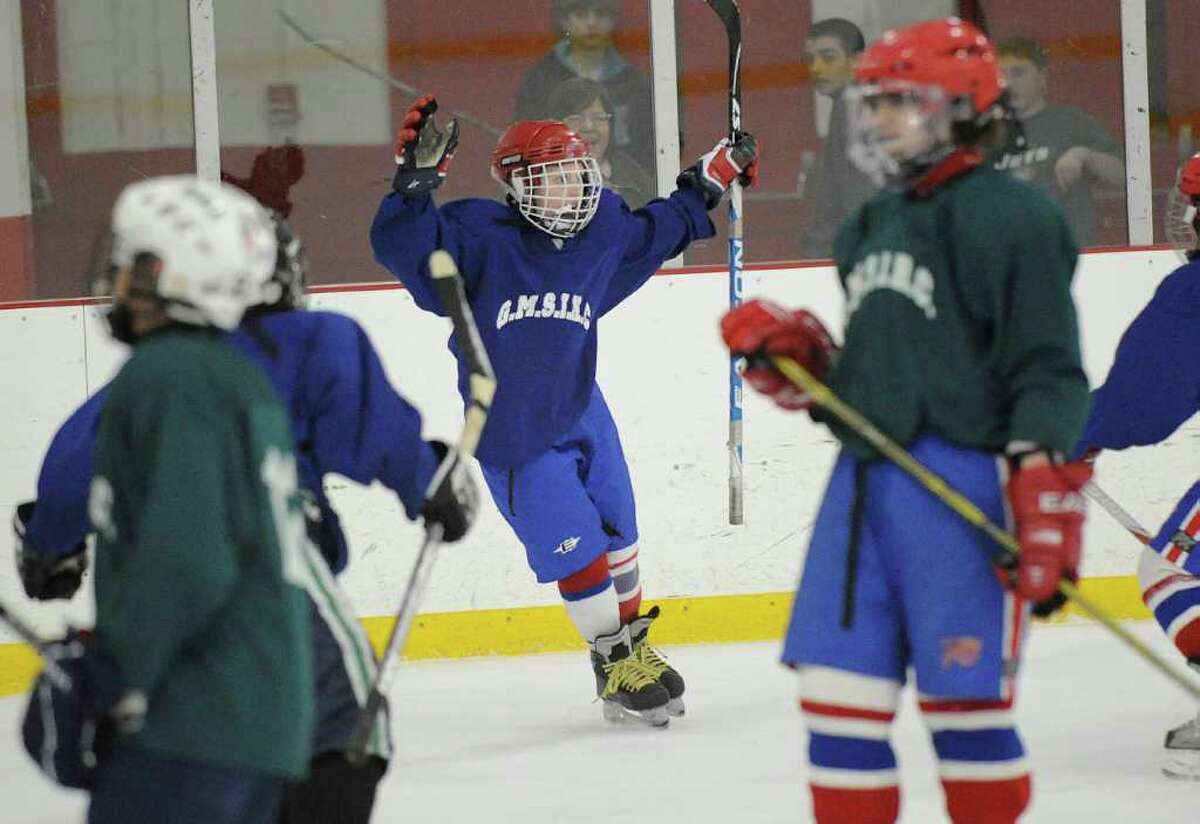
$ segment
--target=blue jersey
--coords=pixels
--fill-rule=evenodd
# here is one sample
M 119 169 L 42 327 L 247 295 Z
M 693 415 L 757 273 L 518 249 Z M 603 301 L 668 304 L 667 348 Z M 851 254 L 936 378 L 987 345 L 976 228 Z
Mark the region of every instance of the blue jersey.
M 1200 261 L 1193 261 L 1178 268 L 1163 280 L 1152 299 L 1141 311 L 1122 336 L 1113 365 L 1104 384 L 1093 392 L 1091 411 L 1075 453 L 1081 454 L 1089 449 L 1122 449 L 1136 445 L 1150 445 L 1164 440 L 1200 408 L 1200 342 L 1194 333 L 1200 318 Z
M 420 438 L 421 415 L 389 385 L 381 363 L 365 332 L 351 318 L 328 312 L 291 311 L 265 314 L 245 321 L 229 338 L 234 346 L 262 368 L 289 411 L 301 484 L 314 498 L 322 513 L 320 547 L 335 574 L 345 567 L 348 555 L 344 536 L 323 489 L 322 477 L 333 472 L 367 485 L 376 479 L 397 493 L 410 519 L 420 514 L 425 491 L 439 463 L 437 452 Z M 39 472 L 37 505 L 24 542 L 28 549 L 54 554 L 67 554 L 90 530 L 86 502 L 92 473 L 93 446 L 106 394 L 105 386 L 83 404 L 57 431 Z
M 483 464 L 500 468 L 517 467 L 545 450 L 577 422 L 592 396 L 595 380 L 598 319 L 644 284 L 664 261 L 679 254 L 694 240 L 714 235 L 701 194 L 687 188 L 632 212 L 612 191 L 603 190 L 596 216 L 580 234 L 561 241 L 525 222 L 514 208 L 487 199 L 463 199 L 438 207 L 428 195 L 407 198 L 391 193 L 383 199 L 370 230 L 375 258 L 404 283 L 421 309 L 445 315 L 433 286 L 426 261 L 438 247 L 447 250 L 457 261 L 469 300 L 496 375 L 498 388 L 476 456 Z M 459 389 L 467 398 L 467 367 L 459 356 Z M 458 356 L 453 338 L 449 348 Z

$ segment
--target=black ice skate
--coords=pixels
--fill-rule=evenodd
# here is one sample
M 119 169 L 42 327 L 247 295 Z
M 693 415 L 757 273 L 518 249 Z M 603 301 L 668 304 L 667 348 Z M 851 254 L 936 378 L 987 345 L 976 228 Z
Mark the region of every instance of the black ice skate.
M 654 606 L 644 615 L 640 616 L 629 624 L 635 658 L 653 673 L 660 684 L 665 687 L 670 697 L 666 708 L 669 716 L 678 717 L 685 715 L 685 707 L 683 699 L 686 684 L 680 674 L 666 662 L 665 657 L 647 642 L 648 631 L 651 624 L 659 615 L 659 606 Z
M 596 679 L 598 696 L 602 701 L 605 720 L 617 721 L 629 718 L 641 721 L 655 727 L 666 727 L 669 722 L 667 707 L 671 696 L 665 687 L 658 682 L 656 674 L 634 657 L 629 624 L 612 634 L 601 636 L 590 644 L 592 661 Z

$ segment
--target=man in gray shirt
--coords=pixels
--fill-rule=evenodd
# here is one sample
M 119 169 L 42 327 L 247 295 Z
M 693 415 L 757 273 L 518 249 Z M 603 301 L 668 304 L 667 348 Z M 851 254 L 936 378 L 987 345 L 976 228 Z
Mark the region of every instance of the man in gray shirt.
M 1062 206 L 1078 244 L 1085 247 L 1100 244 L 1094 197 L 1098 189 L 1124 191 L 1126 179 L 1121 147 L 1094 117 L 1076 108 L 1051 104 L 1045 96 L 1048 58 L 1045 50 L 1031 38 L 1019 37 L 1000 42 L 997 49 L 1012 106 L 1025 134 L 1026 144 L 1022 149 L 1013 148 L 996 158 L 995 168 L 1009 171 L 1044 190 Z
M 833 239 L 840 224 L 875 191 L 874 184 L 847 158 L 847 116 L 843 93 L 854 77 L 854 59 L 865 47 L 863 34 L 853 22 L 840 18 L 827 18 L 815 23 L 807 33 L 804 59 L 817 92 L 832 98 L 833 102 L 827 134 L 810 183 L 806 187 L 804 198 L 809 220 L 800 235 L 800 252 L 804 258 L 829 258 L 832 254 Z

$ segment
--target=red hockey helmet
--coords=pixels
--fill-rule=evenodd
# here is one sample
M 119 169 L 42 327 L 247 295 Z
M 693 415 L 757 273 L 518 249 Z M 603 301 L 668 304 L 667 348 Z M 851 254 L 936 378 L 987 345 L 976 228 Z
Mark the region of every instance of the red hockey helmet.
M 1005 86 L 994 47 L 983 33 L 972 24 L 952 18 L 922 22 L 888 32 L 859 56 L 856 65 L 856 79 L 859 83 L 886 86 L 894 82 L 941 88 L 951 100 L 970 100 L 973 116 L 985 115 L 999 100 Z
M 504 188 L 523 216 L 540 229 L 556 237 L 571 237 L 583 229 L 594 216 L 598 206 L 602 181 L 599 166 L 585 140 L 560 121 L 533 120 L 515 122 L 501 136 L 492 154 L 491 174 Z
M 1200 203 L 1200 153 L 1196 153 L 1186 160 L 1178 170 L 1176 185 L 1169 190 L 1164 217 L 1164 231 L 1168 241 L 1183 260 L 1187 260 L 1196 255 L 1198 246 L 1198 233 L 1200 218 L 1197 208 Z
M 1189 197 L 1200 197 L 1200 153 L 1196 153 L 1187 160 L 1181 168 L 1179 178 L 1179 188 L 1181 192 Z
M 993 120 L 1007 116 L 1002 101 L 1004 83 L 993 45 L 976 27 L 954 18 L 919 23 L 887 33 L 860 55 L 856 64 L 856 84 L 845 92 L 849 119 L 847 155 L 878 184 L 902 188 L 919 183 L 930 170 Z

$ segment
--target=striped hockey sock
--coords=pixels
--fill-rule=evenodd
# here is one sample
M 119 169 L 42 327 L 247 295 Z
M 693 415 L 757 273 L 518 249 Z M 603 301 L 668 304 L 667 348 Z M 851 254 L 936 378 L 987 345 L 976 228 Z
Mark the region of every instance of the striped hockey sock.
M 600 636 L 613 633 L 620 629 L 621 624 L 617 596 L 606 555 L 602 553 L 585 568 L 557 582 L 567 612 L 582 637 L 590 643 Z
M 638 617 L 642 598 L 642 590 L 639 577 L 638 562 L 638 546 L 636 543 L 628 547 L 607 552 L 608 571 L 614 583 L 620 610 L 621 623 L 629 623 Z
M 940 763 L 939 769 L 951 821 L 957 824 L 1014 824 L 1028 805 L 1031 793 L 1031 781 L 1022 743 L 1016 731 L 1011 701 L 981 701 L 947 700 L 921 696 L 920 705 Z
M 1147 548 L 1143 551 L 1139 561 L 1138 574 L 1144 601 L 1164 631 L 1184 656 L 1190 659 L 1200 656 L 1200 579 L 1171 562 L 1165 557 Z
M 825 667 L 807 666 L 801 670 L 801 707 L 809 733 L 810 788 L 812 793 L 814 817 L 818 824 L 891 824 L 899 816 L 900 796 L 895 755 L 889 743 L 890 728 L 895 715 L 900 687 L 898 682 Z

